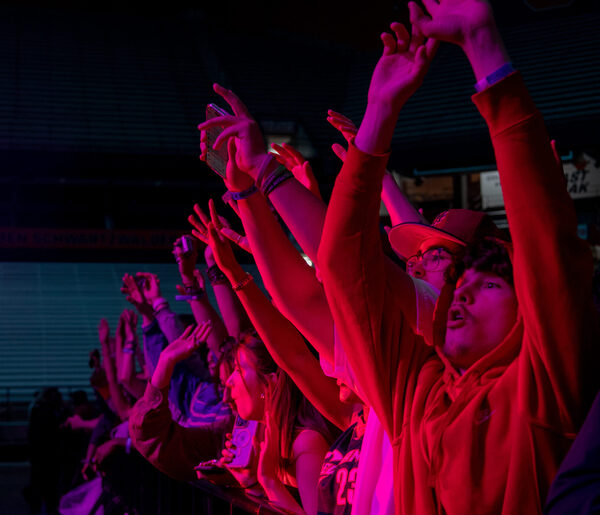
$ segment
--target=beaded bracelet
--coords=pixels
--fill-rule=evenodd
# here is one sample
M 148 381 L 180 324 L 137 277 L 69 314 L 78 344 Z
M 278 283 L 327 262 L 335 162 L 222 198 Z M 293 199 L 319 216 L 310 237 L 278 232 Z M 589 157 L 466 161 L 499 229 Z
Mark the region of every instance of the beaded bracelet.
M 246 272 L 246 277 L 241 281 L 237 283 L 232 285 L 232 289 L 235 291 L 239 291 L 245 287 L 253 281 L 253 279 L 252 275 Z

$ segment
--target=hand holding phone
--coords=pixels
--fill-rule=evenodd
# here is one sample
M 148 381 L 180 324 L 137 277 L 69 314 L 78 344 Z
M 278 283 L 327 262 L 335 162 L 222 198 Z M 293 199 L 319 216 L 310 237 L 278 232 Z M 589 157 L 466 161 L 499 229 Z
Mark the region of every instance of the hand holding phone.
M 216 173 L 224 179 L 226 178 L 226 170 L 228 158 L 228 154 L 227 145 L 221 145 L 218 150 L 214 150 L 214 145 L 218 137 L 224 130 L 224 126 L 215 126 L 207 129 L 201 133 L 201 148 L 202 154 L 207 165 Z M 229 113 L 215 104 L 210 103 L 206 109 L 206 120 L 208 120 L 222 116 L 229 116 Z
M 245 105 L 232 91 L 215 84 L 213 89 L 229 104 L 235 115 L 222 115 L 217 118 L 209 119 L 197 127 L 206 135 L 201 136 L 201 148 L 203 152 L 201 158 L 206 159 L 205 145 L 209 144 L 207 131 L 215 128 L 225 128 L 213 142 L 219 148 L 224 145 L 228 145 L 229 153 L 235 152 L 235 159 L 232 158 L 229 164 L 231 168 L 230 173 L 227 177 L 228 187 L 233 187 L 235 191 L 242 191 L 251 186 L 262 167 L 268 157 L 266 151 L 263 135 L 257 122 L 253 119 Z

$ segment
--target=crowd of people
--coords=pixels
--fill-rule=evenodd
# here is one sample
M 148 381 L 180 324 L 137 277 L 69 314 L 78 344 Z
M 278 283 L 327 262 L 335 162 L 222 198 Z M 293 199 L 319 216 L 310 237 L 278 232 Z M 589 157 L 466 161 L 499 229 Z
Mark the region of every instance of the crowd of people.
M 513 68 L 495 24 L 490 4 L 484 0 L 424 0 L 425 9 L 409 1 L 411 30 L 396 22 L 382 37 L 383 51 L 372 75 L 365 114 L 360 125 L 331 110 L 326 119 L 344 135 L 348 149 L 336 144 L 333 149 L 343 162 L 328 205 L 323 200 L 309 163 L 292 147 L 283 143 L 267 153 L 259 126 L 237 95 L 217 84 L 214 89 L 232 111 L 200 123 L 201 160 L 207 160 L 215 149 L 227 148 L 224 200 L 241 219 L 245 234 L 235 233 L 211 201 L 206 212 L 197 204 L 189 218 L 193 235 L 176 240 L 173 251 L 182 279 L 177 293 L 190 304 L 191 317 L 174 314 L 154 273 L 125 275 L 122 290 L 134 309 L 123 311 L 113 338 L 105 320 L 99 326 L 102 359 L 97 359 L 92 383 L 105 407 L 95 418 L 70 417 L 66 424 L 91 434 L 81 473 L 106 472 L 105 462 L 113 453 L 139 454 L 161 472 L 180 481 L 205 480 L 235 488 L 287 512 L 315 514 L 560 513 L 600 510 L 599 408 L 597 370 L 599 325 L 592 301 L 592 256 L 588 244 L 577 237 L 575 211 L 566 189 L 560 160 L 518 71 Z M 487 214 L 458 208 L 441 213 L 430 225 L 408 201 L 386 169 L 393 134 L 403 105 L 419 88 L 440 43 L 458 45 L 464 52 L 476 78 L 473 101 L 488 126 L 501 179 L 510 231 L 499 230 Z M 233 244 L 252 254 L 269 296 L 265 295 L 236 259 Z M 385 237 L 380 229 L 379 206 L 383 200 L 393 221 Z M 382 238 L 387 237 L 402 266 L 385 254 Z M 285 224 L 314 266 L 309 265 L 281 226 Z M 198 253 L 204 248 L 206 279 L 197 267 Z M 218 305 L 218 312 L 205 294 L 211 286 Z M 143 346 L 137 342 L 138 317 L 142 320 Z M 209 136 L 215 128 L 223 129 L 215 140 Z

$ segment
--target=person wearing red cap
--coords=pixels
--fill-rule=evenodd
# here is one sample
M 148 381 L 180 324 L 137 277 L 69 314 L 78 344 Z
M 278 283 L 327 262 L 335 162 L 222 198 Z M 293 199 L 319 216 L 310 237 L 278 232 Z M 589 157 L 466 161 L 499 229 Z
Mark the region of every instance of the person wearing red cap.
M 367 400 L 388 432 L 393 448 L 396 513 L 540 513 L 552 478 L 582 421 L 599 385 L 592 373 L 599 330 L 591 301 L 591 255 L 585 243 L 577 238 L 575 213 L 540 114 L 529 97 L 519 73 L 513 70 L 497 30 L 489 4 L 481 0 L 424 0 L 429 16 L 411 1 L 412 39 L 401 24 L 391 24 L 395 35 L 383 34 L 384 52 L 373 73 L 365 116 L 334 187 L 323 230 L 318 256 L 324 287 L 340 339 Z M 465 51 L 477 79 L 474 101 L 488 125 L 500 173 L 513 245 L 491 237 L 469 249 L 453 268 L 456 285 L 444 287 L 437 304 L 430 347 L 413 328 L 415 289 L 407 275 L 383 256 L 378 228 L 379 195 L 389 148 L 400 108 L 419 86 L 435 50 L 435 43 L 429 37 L 457 43 Z M 426 264 L 428 248 L 411 246 L 404 250 L 399 228 L 391 241 L 400 254 Z M 434 238 L 426 244 L 447 248 Z

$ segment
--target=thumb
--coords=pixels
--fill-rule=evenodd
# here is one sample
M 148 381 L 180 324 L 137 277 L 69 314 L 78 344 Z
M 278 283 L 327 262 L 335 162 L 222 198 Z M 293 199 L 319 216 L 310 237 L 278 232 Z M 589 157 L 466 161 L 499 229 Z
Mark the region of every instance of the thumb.
M 237 147 L 234 136 L 228 140 L 228 142 L 227 147 L 229 159 L 235 162 L 236 157 L 237 153 Z

